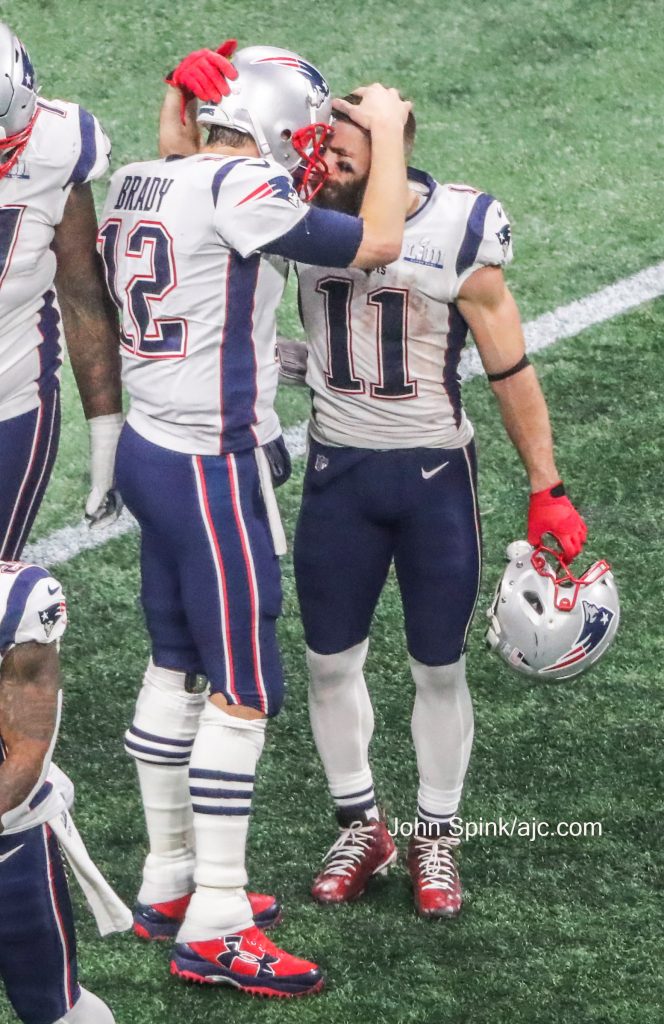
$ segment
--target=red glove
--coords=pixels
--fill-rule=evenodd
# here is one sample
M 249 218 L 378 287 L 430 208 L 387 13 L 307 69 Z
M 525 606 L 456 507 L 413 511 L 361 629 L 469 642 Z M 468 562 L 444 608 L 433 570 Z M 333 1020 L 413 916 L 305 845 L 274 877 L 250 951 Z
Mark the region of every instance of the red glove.
M 186 101 L 196 97 L 201 100 L 211 101 L 217 103 L 221 101 L 222 97 L 230 94 L 229 80 L 235 80 L 238 76 L 237 70 L 229 60 L 237 46 L 237 40 L 227 40 L 215 51 L 203 49 L 188 54 L 164 80 L 167 84 L 179 89 Z
M 543 536 L 548 533 L 554 537 L 561 549 L 563 561 L 568 565 L 580 553 L 587 537 L 587 528 L 583 519 L 566 495 L 562 481 L 550 488 L 531 494 L 529 503 L 527 540 L 535 547 L 543 542 Z

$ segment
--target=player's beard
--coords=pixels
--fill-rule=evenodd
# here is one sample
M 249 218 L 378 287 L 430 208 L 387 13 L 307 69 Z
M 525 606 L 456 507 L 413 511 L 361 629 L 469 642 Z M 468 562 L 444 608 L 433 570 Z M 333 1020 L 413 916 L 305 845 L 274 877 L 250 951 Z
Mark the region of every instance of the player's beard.
M 313 201 L 316 206 L 341 212 L 355 216 L 359 215 L 367 185 L 368 175 L 364 177 L 344 184 L 327 181 Z

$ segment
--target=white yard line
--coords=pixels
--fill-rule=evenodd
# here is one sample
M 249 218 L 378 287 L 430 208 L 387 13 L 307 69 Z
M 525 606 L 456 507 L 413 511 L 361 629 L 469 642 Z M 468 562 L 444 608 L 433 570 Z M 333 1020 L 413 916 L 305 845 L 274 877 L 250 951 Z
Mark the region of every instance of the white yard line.
M 578 300 L 558 308 L 525 324 L 525 332 L 528 352 L 537 352 L 563 339 L 573 337 L 592 325 L 611 319 L 664 294 L 664 261 Z M 26 561 L 52 566 L 68 561 L 82 552 L 102 546 L 112 539 L 137 528 L 136 522 L 125 510 L 117 523 L 106 529 L 90 530 L 85 522 L 57 530 L 40 540 L 26 546 L 22 557 Z M 284 437 L 292 455 L 296 457 L 304 455 L 307 422 L 306 421 L 284 430 Z M 472 348 L 463 352 L 460 368 L 461 377 L 465 380 L 481 374 L 482 368 L 477 351 Z

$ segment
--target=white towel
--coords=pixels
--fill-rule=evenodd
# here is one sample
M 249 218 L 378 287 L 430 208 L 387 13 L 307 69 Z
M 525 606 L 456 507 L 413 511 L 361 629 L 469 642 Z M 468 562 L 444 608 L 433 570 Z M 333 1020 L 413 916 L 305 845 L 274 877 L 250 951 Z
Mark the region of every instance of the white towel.
M 63 850 L 96 920 L 101 935 L 125 931 L 132 927 L 133 919 L 131 911 L 118 897 L 92 860 L 68 810 L 64 810 L 48 822 Z

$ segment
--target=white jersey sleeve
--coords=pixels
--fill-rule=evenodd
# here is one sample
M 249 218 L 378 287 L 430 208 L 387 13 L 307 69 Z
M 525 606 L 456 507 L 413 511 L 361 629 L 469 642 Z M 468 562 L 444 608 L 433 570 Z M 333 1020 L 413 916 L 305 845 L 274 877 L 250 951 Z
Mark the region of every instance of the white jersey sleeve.
M 57 642 L 64 632 L 67 620 L 65 600 L 60 583 L 38 566 L 21 563 L 0 561 L 0 665 L 4 656 L 15 646 L 28 642 L 47 644 Z M 2 816 L 2 831 L 8 834 L 25 830 L 50 819 L 59 811 L 67 787 L 62 785 L 67 778 L 52 765 L 51 758 L 58 734 L 62 694 L 59 693 L 57 717 L 50 745 L 42 763 L 42 768 L 38 779 L 25 800 Z M 0 734 L 0 763 L 4 760 L 5 752 Z
M 466 213 L 465 229 L 459 245 L 453 255 L 456 274 L 456 282 L 452 297 L 457 297 L 464 282 L 477 270 L 486 266 L 504 267 L 511 262 L 513 258 L 511 227 L 501 203 L 488 193 L 477 192 L 464 186 L 447 186 L 450 192 L 456 190 L 467 193 L 466 203 L 458 204 L 459 209 Z
M 213 188 L 215 207 L 214 223 L 216 231 L 223 242 L 246 258 L 289 231 L 306 215 L 308 207 L 299 199 L 290 175 L 276 163 L 261 159 L 239 158 L 225 164 L 217 174 Z
M 44 645 L 61 639 L 67 624 L 67 610 L 65 598 L 60 583 L 39 566 L 13 562 L 0 562 L 0 659 L 15 645 L 33 641 Z

